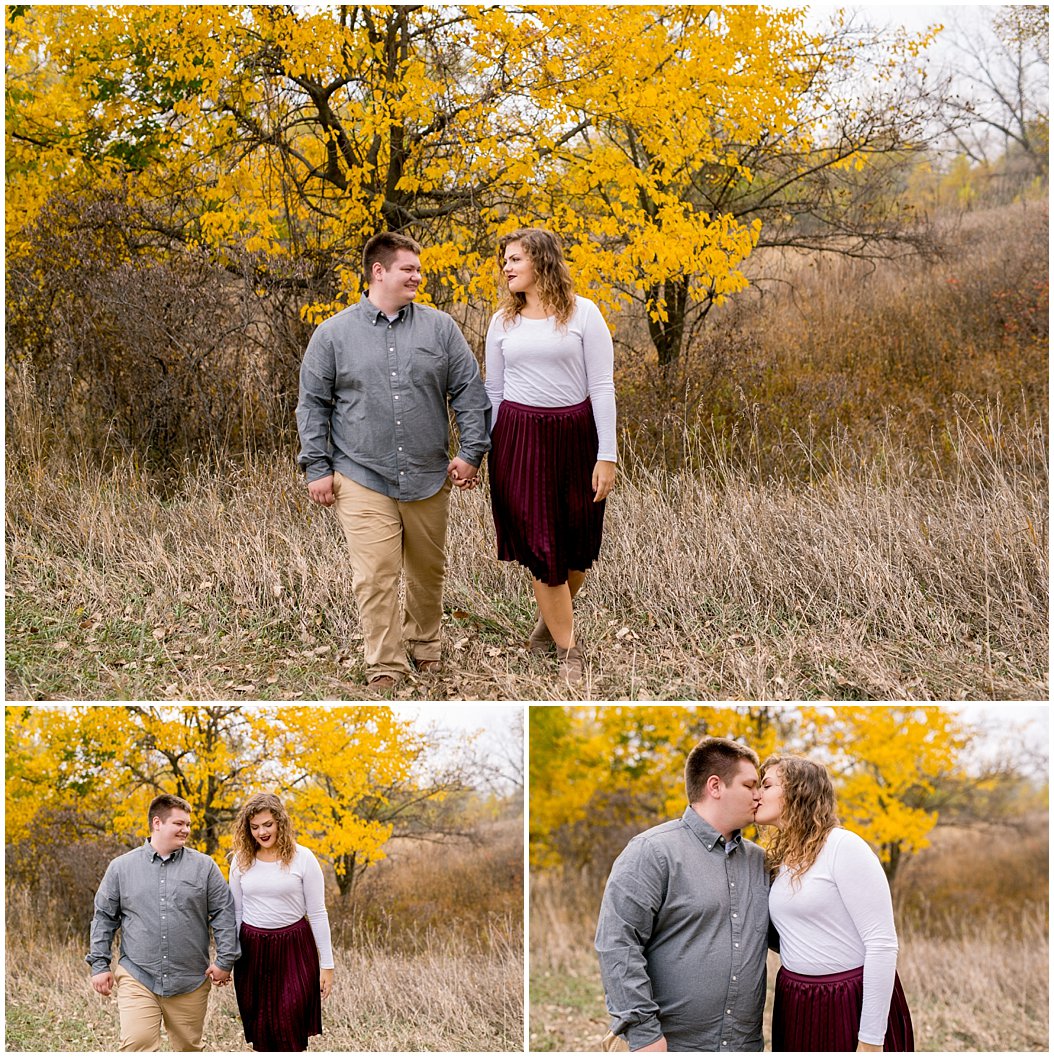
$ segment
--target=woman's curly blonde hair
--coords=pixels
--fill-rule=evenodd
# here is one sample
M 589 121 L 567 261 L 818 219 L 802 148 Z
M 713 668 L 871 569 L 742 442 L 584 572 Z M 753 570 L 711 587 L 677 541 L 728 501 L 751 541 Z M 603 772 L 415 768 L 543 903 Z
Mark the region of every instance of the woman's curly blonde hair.
M 773 755 L 764 761 L 760 769 L 761 781 L 769 770 L 778 766 L 783 799 L 782 826 L 765 849 L 771 875 L 775 877 L 781 866 L 788 866 L 792 881 L 800 878 L 815 862 L 831 831 L 840 825 L 836 810 L 836 800 L 832 781 L 826 769 L 813 761 L 793 755 Z
M 291 818 L 278 797 L 270 793 L 254 794 L 241 808 L 233 825 L 232 849 L 230 856 L 242 873 L 248 872 L 256 860 L 258 844 L 252 834 L 250 826 L 252 818 L 265 811 L 270 811 L 277 825 L 275 848 L 278 853 L 278 861 L 287 868 L 296 854 L 296 833 Z
M 562 244 L 558 236 L 548 230 L 539 228 L 523 228 L 501 236 L 498 246 L 498 265 L 504 282 L 504 257 L 507 247 L 514 242 L 520 243 L 534 270 L 539 296 L 544 307 L 555 316 L 558 324 L 565 328 L 575 309 L 575 292 L 569 269 L 563 254 Z M 526 305 L 526 295 L 509 291 L 506 283 L 504 298 L 501 304 L 502 317 L 506 325 L 514 321 Z

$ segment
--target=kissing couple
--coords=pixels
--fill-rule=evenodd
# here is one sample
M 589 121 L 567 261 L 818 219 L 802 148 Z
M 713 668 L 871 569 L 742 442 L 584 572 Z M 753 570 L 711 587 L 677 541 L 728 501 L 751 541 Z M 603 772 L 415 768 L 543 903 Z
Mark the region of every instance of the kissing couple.
M 772 1051 L 912 1051 L 914 1043 L 910 1014 L 896 969 L 898 946 L 889 885 L 877 855 L 862 838 L 839 825 L 832 779 L 822 765 L 799 756 L 773 755 L 762 764 L 753 749 L 732 740 L 707 737 L 686 757 L 685 781 L 688 804 L 682 818 L 662 824 L 634 837 L 613 864 L 603 898 L 595 939 L 612 1029 L 603 1048 L 639 1051 L 762 1051 L 768 949 L 778 951 L 782 963 L 776 980 L 771 1043 Z M 765 850 L 742 835 L 751 823 L 776 831 Z

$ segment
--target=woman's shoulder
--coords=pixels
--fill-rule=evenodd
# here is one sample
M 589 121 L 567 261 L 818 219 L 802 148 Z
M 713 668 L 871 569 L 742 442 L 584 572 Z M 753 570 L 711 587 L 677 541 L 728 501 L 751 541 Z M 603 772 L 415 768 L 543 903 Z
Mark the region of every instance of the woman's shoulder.
M 877 855 L 871 845 L 863 838 L 857 834 L 843 827 L 839 826 L 834 828 L 828 836 L 824 849 L 827 855 L 848 861 L 858 862 L 862 860 L 878 860 Z

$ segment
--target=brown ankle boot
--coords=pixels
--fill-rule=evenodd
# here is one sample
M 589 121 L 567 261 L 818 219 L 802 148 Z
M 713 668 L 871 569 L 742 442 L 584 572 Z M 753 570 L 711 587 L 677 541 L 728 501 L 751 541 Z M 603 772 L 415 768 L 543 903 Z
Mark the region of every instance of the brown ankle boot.
M 556 651 L 559 662 L 558 675 L 569 683 L 576 684 L 581 683 L 584 678 L 584 668 L 582 655 L 579 646 L 576 644 L 565 650 L 557 646 Z
M 529 653 L 545 653 L 550 651 L 555 644 L 551 634 L 542 617 L 540 615 L 526 645 Z

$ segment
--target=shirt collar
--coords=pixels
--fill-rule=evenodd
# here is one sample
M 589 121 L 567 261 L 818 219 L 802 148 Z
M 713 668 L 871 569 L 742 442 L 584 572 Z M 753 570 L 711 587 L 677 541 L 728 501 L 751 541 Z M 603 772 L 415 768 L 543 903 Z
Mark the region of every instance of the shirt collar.
M 687 825 L 700 840 L 708 851 L 712 851 L 716 847 L 724 850 L 726 855 L 730 855 L 742 845 L 742 830 L 735 831 L 730 839 L 726 842 L 721 833 L 717 830 L 704 819 L 690 805 L 686 808 L 683 818 Z
M 144 844 L 143 847 L 149 861 L 152 862 L 156 859 L 158 861 L 177 861 L 182 855 L 184 848 L 178 848 L 171 852 L 167 858 L 160 855 L 152 845 L 148 839 Z
M 367 293 L 363 293 L 359 302 L 372 326 L 380 323 L 387 324 L 391 322 L 386 314 L 375 306 L 369 299 Z M 395 318 L 396 322 L 408 321 L 413 307 L 412 301 L 399 310 Z

